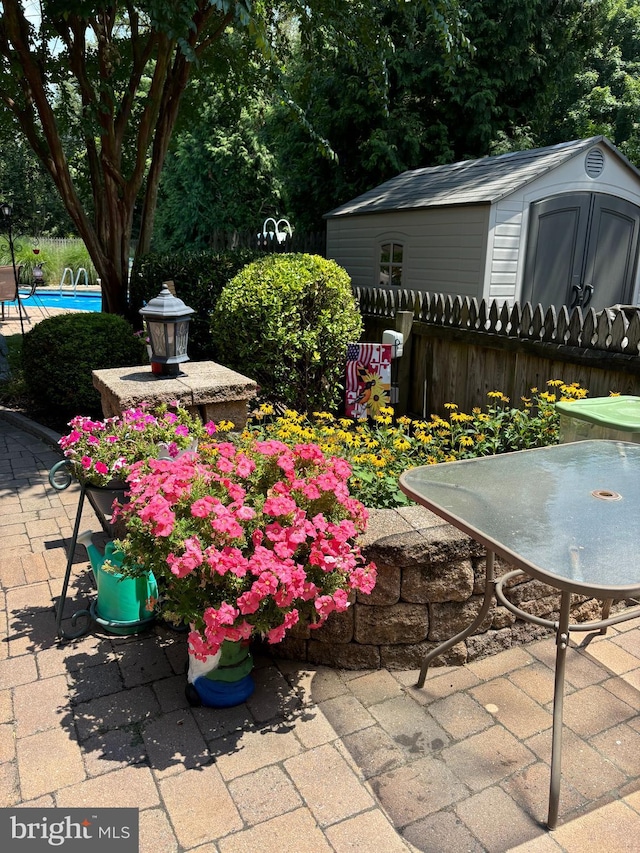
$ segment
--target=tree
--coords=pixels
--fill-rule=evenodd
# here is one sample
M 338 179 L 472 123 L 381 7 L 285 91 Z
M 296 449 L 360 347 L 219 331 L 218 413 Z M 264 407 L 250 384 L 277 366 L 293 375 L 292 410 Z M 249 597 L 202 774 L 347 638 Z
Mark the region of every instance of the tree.
M 84 0 L 41 0 L 39 7 L 20 0 L 3 0 L 0 18 L 0 99 L 49 173 L 103 283 L 103 302 L 109 312 L 126 313 L 126 286 L 135 207 L 140 204 L 140 230 L 136 252 L 144 253 L 150 245 L 160 177 L 183 94 L 195 65 L 220 42 L 229 26 L 237 26 L 257 40 L 267 54 L 274 55 L 278 46 L 279 22 L 293 16 L 303 42 L 313 43 L 318 35 L 334 28 L 341 44 L 356 54 L 374 56 L 372 50 L 380 38 L 375 0 L 292 0 L 276 3 L 265 0 Z M 456 0 L 422 0 L 441 21 L 440 34 L 453 43 L 456 27 Z M 84 157 L 74 170 L 67 149 L 81 142 Z
M 0 124 L 0 186 L 2 190 L 2 199 L 13 199 L 14 233 L 29 235 L 36 237 L 60 237 L 72 233 L 74 229 L 49 174 L 45 171 L 44 167 L 23 137 L 14 133 L 12 128 Z
M 605 0 L 594 7 L 592 24 L 595 36 L 582 57 L 582 61 L 573 78 L 556 100 L 547 132 L 547 140 L 552 143 L 563 139 L 587 137 L 601 133 L 611 139 L 633 163 L 640 166 L 640 3 L 635 0 Z
M 315 228 L 324 212 L 404 170 L 490 154 L 492 142 L 502 135 L 522 135 L 521 130 L 534 123 L 537 129 L 544 127 L 550 104 L 573 73 L 578 57 L 572 43 L 586 11 L 583 0 L 465 0 L 463 26 L 472 50 L 460 53 L 456 61 L 440 47 L 435 20 L 416 4 L 399 4 L 381 1 L 382 29 L 388 37 L 380 46 L 388 85 L 384 89 L 363 85 L 359 67 L 350 56 L 339 49 L 333 33 L 324 33 L 323 53 L 328 58 L 320 75 L 316 59 L 299 52 L 291 64 L 291 90 L 293 99 L 307 119 L 307 126 L 285 121 L 291 107 L 284 103 L 275 113 L 270 127 L 282 158 L 282 179 L 289 191 L 294 219 Z M 328 143 L 324 148 L 309 137 L 308 127 Z M 324 155 L 328 147 L 336 156 L 332 159 Z
M 267 216 L 279 216 L 283 208 L 281 184 L 275 174 L 276 153 L 271 151 L 264 130 L 264 115 L 271 108 L 272 78 L 268 64 L 254 46 L 232 32 L 226 35 L 214 63 L 208 63 L 205 72 L 192 79 L 185 95 L 160 184 L 152 248 L 165 252 L 186 246 L 197 250 L 209 247 L 213 230 L 257 232 Z M 220 55 L 224 50 L 224 63 Z
M 4 0 L 0 26 L 0 97 L 12 113 L 24 135 L 51 176 L 69 214 L 93 260 L 103 284 L 103 295 L 108 312 L 126 313 L 126 284 L 134 209 L 141 193 L 143 212 L 139 242 L 143 250 L 149 245 L 159 179 L 182 94 L 197 55 L 210 44 L 245 6 L 240 3 L 210 3 L 200 0 L 179 4 L 152 1 L 144 4 L 51 0 L 42 3 L 40 20 L 29 19 L 26 6 L 18 0 Z M 67 155 L 64 131 L 83 140 L 91 192 L 91 209 L 85 207 Z

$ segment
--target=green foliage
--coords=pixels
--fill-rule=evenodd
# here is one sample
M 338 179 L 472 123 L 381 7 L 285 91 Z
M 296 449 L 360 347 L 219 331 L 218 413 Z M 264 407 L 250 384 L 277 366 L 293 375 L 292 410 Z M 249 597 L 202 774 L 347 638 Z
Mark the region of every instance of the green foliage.
M 570 83 L 558 95 L 551 114 L 550 129 L 552 142 L 601 134 L 612 140 L 633 163 L 640 165 L 640 4 L 635 0 L 604 0 L 592 6 L 590 23 L 593 31 L 591 40 L 582 51 L 579 65 Z
M 306 254 L 274 254 L 252 263 L 235 276 L 223 290 L 212 317 L 211 328 L 218 361 L 255 379 L 259 384 L 263 398 L 305 411 L 314 408 L 336 408 L 341 396 L 347 342 L 359 340 L 362 324 L 347 273 L 333 261 Z
M 2 344 L 6 345 L 6 356 L 8 371 L 0 378 L 0 405 L 16 409 L 21 409 L 27 396 L 22 365 L 22 334 L 15 334 L 3 338 L 0 342 L 0 352 L 2 348 Z
M 13 208 L 13 220 L 15 233 L 36 234 L 42 237 L 61 237 L 73 232 L 74 228 L 50 176 L 24 138 L 17 134 L 15 128 L 7 120 L 5 113 L 0 122 L 0 200 L 10 202 Z
M 284 215 L 281 183 L 275 173 L 276 153 L 270 150 L 264 127 L 264 116 L 270 105 L 272 78 L 264 58 L 252 41 L 233 31 L 228 31 L 220 42 L 218 51 L 192 80 L 185 94 L 176 132 L 166 161 L 160 186 L 152 248 L 167 251 L 187 245 L 194 249 L 208 248 L 214 230 L 257 232 L 268 215 Z
M 64 287 L 69 287 L 75 279 L 77 273 L 82 267 L 87 273 L 87 283 L 94 286 L 97 282 L 96 271 L 82 240 L 69 238 L 61 242 L 56 240 L 40 239 L 28 236 L 19 236 L 14 238 L 14 252 L 17 266 L 21 266 L 20 281 L 26 285 L 31 285 L 33 266 L 41 263 L 44 277 L 43 284 L 56 287 L 60 285 L 65 268 L 72 269 L 72 277 L 67 274 Z M 11 264 L 11 257 L 7 239 L 0 237 L 0 264 Z M 81 285 L 85 284 L 84 275 L 78 280 Z
M 258 250 L 238 249 L 219 252 L 211 250 L 194 251 L 190 250 L 171 253 L 150 253 L 137 261 L 132 271 L 130 286 L 130 302 L 133 316 L 139 317 L 138 311 L 146 303 L 159 294 L 163 281 L 174 281 L 176 295 L 195 311 L 190 323 L 188 353 L 193 360 L 206 360 L 214 356 L 210 330 L 210 315 L 223 288 L 244 266 L 258 256 Z M 140 317 L 138 328 L 142 328 L 142 321 Z
M 266 118 L 279 156 L 280 176 L 286 190 L 287 206 L 298 229 L 316 228 L 324 212 L 405 170 L 486 155 L 498 135 L 535 122 L 538 134 L 544 129 L 549 104 L 575 70 L 576 52 L 569 49 L 585 4 L 572 0 L 559 4 L 553 0 L 516 3 L 511 0 L 468 0 L 461 26 L 473 49 L 447 52 L 439 40 L 440 22 L 420 3 L 381 3 L 378 7 L 381 36 L 368 67 L 354 63 L 352 55 L 339 49 L 340 36 L 330 31 L 316 34 L 316 51 L 295 50 L 285 76 L 290 96 Z M 385 86 L 376 85 L 376 67 L 383 67 Z M 293 121 L 292 100 L 307 122 Z
M 432 415 L 428 421 L 413 420 L 407 416 L 394 419 L 392 407 L 385 407 L 380 415 L 369 421 L 355 421 L 345 418 L 337 419 L 327 412 L 315 412 L 309 417 L 290 410 L 274 418 L 274 407 L 264 403 L 245 430 L 256 438 L 275 439 L 291 446 L 299 443 L 316 442 L 326 455 L 342 457 L 348 461 L 352 470 L 349 486 L 352 495 L 370 508 L 385 508 L 406 505 L 411 502 L 399 488 L 399 476 L 411 467 L 471 458 L 555 444 L 559 441 L 559 414 L 555 408 L 556 400 L 580 399 L 588 393 L 576 384 L 566 385 L 560 380 L 551 380 L 547 391 L 531 390 L 531 397 L 523 398 L 521 407 L 509 406 L 509 399 L 499 391 L 489 393 L 490 402 L 484 411 L 478 408 L 470 414 L 459 412 L 457 404 L 447 404 L 448 418 Z
M 33 404 L 34 413 L 44 415 L 48 420 L 65 421 L 80 413 L 93 417 L 101 417 L 100 397 L 92 384 L 92 370 L 138 365 L 143 361 L 143 346 L 139 338 L 135 336 L 132 328 L 121 316 L 83 312 L 49 317 L 34 326 L 24 337 L 22 357 L 25 381 Z

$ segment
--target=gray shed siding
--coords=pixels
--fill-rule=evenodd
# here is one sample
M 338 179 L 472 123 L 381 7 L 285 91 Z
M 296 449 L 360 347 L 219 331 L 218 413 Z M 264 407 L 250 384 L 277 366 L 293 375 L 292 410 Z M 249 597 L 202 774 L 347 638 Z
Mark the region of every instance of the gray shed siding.
M 599 136 L 538 149 L 405 172 L 327 213 L 327 253 L 349 272 L 356 286 L 378 286 L 380 248 L 383 242 L 402 242 L 404 247 L 403 288 L 511 302 L 522 299 L 526 271 L 531 205 L 543 200 L 580 193 L 593 197 L 610 195 L 640 207 L 640 173 L 605 137 Z M 633 302 L 640 302 L 640 263 L 631 289 Z
M 531 204 L 545 198 L 576 191 L 602 193 L 621 198 L 640 206 L 640 181 L 634 172 L 606 146 L 596 144 L 587 151 L 561 164 L 546 174 L 510 194 L 493 205 L 489 225 L 489 238 L 485 285 L 478 295 L 491 300 L 512 302 L 521 298 L 529 220 L 529 209 Z M 598 148 L 604 156 L 604 169 L 598 177 L 589 177 L 585 171 L 586 156 L 594 148 Z M 639 264 L 632 302 L 637 302 L 640 295 L 640 268 Z
M 485 274 L 487 238 L 489 230 L 490 204 L 443 207 L 424 210 L 392 211 L 370 215 L 359 215 L 331 218 L 327 219 L 327 255 L 347 270 L 355 286 L 378 286 L 379 251 L 381 243 L 391 240 L 404 244 L 403 272 L 403 287 L 411 289 L 474 296 L 481 292 Z

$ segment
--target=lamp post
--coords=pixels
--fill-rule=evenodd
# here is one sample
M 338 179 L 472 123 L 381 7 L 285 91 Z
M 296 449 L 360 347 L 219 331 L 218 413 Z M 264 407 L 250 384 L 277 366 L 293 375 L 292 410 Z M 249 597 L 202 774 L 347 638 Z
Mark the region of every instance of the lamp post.
M 13 209 L 11 204 L 3 201 L 0 205 L 0 210 L 5 226 L 7 234 L 16 290 L 16 298 L 18 306 L 21 330 L 22 335 L 24 336 L 24 332 L 22 312 L 19 289 L 18 274 L 15 259 L 15 252 L 13 238 L 12 222 L 13 218 Z
M 149 341 L 152 351 L 151 359 L 152 365 L 158 365 L 158 371 L 154 370 L 158 378 L 174 378 L 180 375 L 179 364 L 189 360 L 187 351 L 189 324 L 191 317 L 195 312 L 181 300 L 172 294 L 169 288 L 170 282 L 163 282 L 161 293 L 140 310 L 148 331 Z

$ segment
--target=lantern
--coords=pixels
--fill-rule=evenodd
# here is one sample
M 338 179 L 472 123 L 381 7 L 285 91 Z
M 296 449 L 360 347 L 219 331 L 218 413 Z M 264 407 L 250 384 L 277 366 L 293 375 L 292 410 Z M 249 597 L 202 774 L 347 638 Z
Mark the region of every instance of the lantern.
M 154 370 L 159 379 L 180 376 L 179 364 L 189 360 L 187 355 L 188 333 L 190 318 L 195 312 L 169 290 L 170 282 L 164 282 L 160 293 L 139 311 L 145 321 L 152 353 L 151 358 L 152 365 L 159 365 L 159 370 Z

